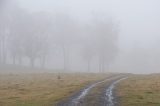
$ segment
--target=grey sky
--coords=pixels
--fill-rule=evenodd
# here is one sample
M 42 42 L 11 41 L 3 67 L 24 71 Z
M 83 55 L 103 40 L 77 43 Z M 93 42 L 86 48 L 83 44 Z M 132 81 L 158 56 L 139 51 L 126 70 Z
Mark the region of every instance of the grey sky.
M 158 0 L 19 0 L 20 4 L 23 7 L 28 9 L 32 11 L 46 11 L 52 13 L 56 11 L 66 11 L 70 13 L 74 16 L 76 16 L 81 19 L 87 19 L 91 14 L 95 12 L 108 15 L 109 14 L 111 15 L 119 21 L 121 26 L 120 41 L 120 47 L 123 48 L 130 47 L 134 44 L 137 43 L 143 45 L 141 46 L 149 45 L 153 43 L 159 38 L 160 32 L 159 28 L 160 26 L 160 9 L 159 4 L 160 6 L 160 1 Z

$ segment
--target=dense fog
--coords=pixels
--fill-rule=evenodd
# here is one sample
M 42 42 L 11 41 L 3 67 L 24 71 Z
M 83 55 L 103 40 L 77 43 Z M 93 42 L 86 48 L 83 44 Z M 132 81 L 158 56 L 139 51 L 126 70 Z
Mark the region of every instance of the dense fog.
M 98 1 L 94 0 L 61 0 L 59 1 L 53 0 L 2 0 L 0 2 L 0 69 L 2 73 L 4 67 L 22 67 L 39 69 L 52 69 L 51 72 L 116 72 L 139 73 L 152 73 L 159 72 L 160 62 L 160 49 L 159 45 L 160 37 L 160 13 L 159 0 L 136 0 L 132 1 L 124 0 L 102 0 Z

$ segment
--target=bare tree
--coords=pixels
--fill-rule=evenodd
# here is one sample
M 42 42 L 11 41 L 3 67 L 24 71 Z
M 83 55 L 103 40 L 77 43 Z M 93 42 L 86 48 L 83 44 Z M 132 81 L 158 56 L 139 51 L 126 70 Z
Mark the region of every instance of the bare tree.
M 88 72 L 91 72 L 91 61 L 94 54 L 92 47 L 93 46 L 87 45 L 86 45 L 83 51 L 83 56 L 86 61 L 87 61 L 87 68 Z
M 118 32 L 117 25 L 112 22 L 111 20 L 107 20 L 107 19 L 103 21 L 104 20 L 96 19 L 95 22 L 95 30 L 94 28 L 95 32 L 94 35 L 96 40 L 95 41 L 96 46 L 97 50 L 97 54 L 99 55 L 99 70 L 100 72 L 104 72 L 105 70 L 105 65 L 108 69 L 110 63 L 113 61 L 116 55 L 118 48 L 117 49 L 117 44 Z
M 49 25 L 50 27 L 49 23 L 51 23 L 47 20 L 39 17 L 39 15 L 32 15 L 29 19 L 29 23 L 28 21 L 25 25 L 26 28 L 24 28 L 24 33 L 26 30 L 25 40 L 24 38 L 23 44 L 24 48 L 24 52 L 27 57 L 29 57 L 30 61 L 32 67 L 34 67 L 34 63 L 35 61 L 38 57 L 42 58 L 42 66 L 44 66 L 45 62 L 45 55 L 47 54 L 47 50 L 49 50 L 45 47 L 49 46 L 47 44 L 47 37 L 49 30 Z
M 20 9 L 21 10 L 17 5 L 15 1 L 11 0 L 10 1 L 6 0 L 5 2 L 4 0 L 0 2 L 4 3 L 3 4 L 3 8 L 2 6 L 0 20 L 1 21 L 0 28 L 0 40 L 1 38 L 0 47 L 0 61 L 4 63 L 6 63 L 6 60 L 8 52 L 7 52 L 9 48 L 8 47 L 9 43 L 10 45 L 10 40 L 8 40 L 12 37 L 11 35 L 13 31 L 12 28 L 13 22 L 17 21 L 15 20 L 17 19 L 13 16 L 17 15 L 17 11 L 18 13 Z
M 5 64 L 6 62 L 6 57 L 7 51 L 6 53 L 7 50 L 6 49 L 7 37 L 9 33 L 9 22 L 8 17 L 6 14 L 5 15 L 3 11 L 0 17 L 1 24 L 0 25 L 0 40 L 1 38 L 0 42 L 1 40 L 0 45 L 0 59 L 1 63 Z
M 49 48 L 50 50 L 49 45 L 49 36 L 53 33 L 51 33 L 53 26 L 53 21 L 51 20 L 52 18 L 49 14 L 45 13 L 36 13 L 38 14 L 34 14 L 34 21 L 36 25 L 36 28 L 35 26 L 37 33 L 37 34 L 39 37 L 39 42 L 40 42 L 39 46 L 40 50 L 39 51 L 39 56 L 42 69 L 43 68 L 45 67 L 46 59 L 47 54 L 49 54 Z
M 24 56 L 23 51 L 23 46 L 24 32 L 25 34 L 24 29 L 25 21 L 24 19 L 29 16 L 28 15 L 26 12 L 19 8 L 15 9 L 12 13 L 10 27 L 10 32 L 9 43 L 10 41 L 9 46 L 9 50 L 11 55 L 13 59 L 13 64 L 16 64 L 16 60 L 20 61 L 19 62 L 19 64 L 22 64 L 22 56 Z
M 83 34 L 83 38 L 81 40 L 81 42 L 83 42 L 82 46 L 83 45 L 84 46 L 83 51 L 82 55 L 83 53 L 83 58 L 85 59 L 87 64 L 87 68 L 88 72 L 91 72 L 91 63 L 92 59 L 95 54 L 94 51 L 95 53 L 94 45 L 95 47 L 94 42 L 93 38 L 92 40 L 93 34 L 93 29 L 92 25 L 84 24 L 82 29 L 81 27 L 81 33 L 80 31 L 81 35 L 82 36 Z
M 63 68 L 64 66 L 64 71 L 69 70 L 69 45 L 71 45 L 73 43 L 76 36 L 75 36 L 77 32 L 76 31 L 76 27 L 77 27 L 73 19 L 70 18 L 67 14 L 61 13 L 56 15 L 55 24 L 55 29 L 54 33 L 56 36 L 56 42 L 60 45 L 61 45 L 63 53 L 64 63 Z

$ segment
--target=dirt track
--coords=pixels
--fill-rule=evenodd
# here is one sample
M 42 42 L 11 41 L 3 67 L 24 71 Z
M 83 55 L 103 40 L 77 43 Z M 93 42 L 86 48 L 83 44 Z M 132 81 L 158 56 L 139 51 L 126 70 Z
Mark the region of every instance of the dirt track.
M 99 82 L 97 82 L 88 86 L 84 89 L 80 91 L 76 94 L 66 100 L 61 102 L 56 105 L 57 106 L 117 106 L 116 97 L 114 93 L 114 91 L 115 85 L 126 78 L 126 76 L 122 75 L 119 75 L 111 77 Z

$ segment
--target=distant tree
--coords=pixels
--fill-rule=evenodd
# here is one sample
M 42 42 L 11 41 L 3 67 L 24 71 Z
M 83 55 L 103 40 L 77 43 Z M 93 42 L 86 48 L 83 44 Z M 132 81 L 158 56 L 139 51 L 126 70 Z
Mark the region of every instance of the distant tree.
M 117 46 L 118 34 L 118 29 L 117 24 L 114 24 L 111 20 L 107 20 L 107 19 L 103 21 L 104 20 L 98 19 L 94 21 L 96 22 L 95 23 L 94 36 L 96 40 L 95 39 L 95 44 L 97 49 L 97 53 L 99 56 L 99 70 L 100 72 L 104 72 L 106 70 L 105 67 L 106 65 L 107 69 L 112 61 L 113 61 L 116 56 L 118 50 Z
M 63 53 L 64 65 L 63 63 L 64 71 L 69 70 L 69 46 L 73 44 L 73 43 L 76 38 L 77 31 L 76 33 L 77 27 L 73 19 L 70 18 L 69 15 L 62 13 L 60 13 L 56 15 L 55 21 L 54 34 L 57 36 L 53 38 L 57 39 L 56 40 L 55 42 L 59 45 L 61 45 Z
M 34 67 L 34 63 L 37 58 L 41 58 L 42 59 L 41 66 L 42 64 L 42 68 L 45 64 L 45 57 L 48 51 L 47 46 L 48 48 L 47 42 L 47 38 L 49 37 L 47 37 L 49 33 L 50 25 L 51 22 L 47 19 L 38 16 L 40 15 L 38 15 L 33 14 L 35 15 L 33 15 L 29 18 L 29 22 L 26 23 L 24 27 L 27 27 L 23 29 L 25 30 L 24 31 L 26 35 L 25 34 L 25 38 L 23 42 L 24 50 L 25 55 L 29 58 L 30 58 L 30 62 L 32 67 Z
M 22 65 L 22 57 L 24 56 L 23 51 L 24 47 L 23 49 L 23 41 L 25 40 L 22 40 L 26 37 L 24 37 L 24 33 L 26 33 L 25 30 L 26 27 L 24 26 L 26 25 L 25 21 L 27 20 L 25 20 L 28 16 L 29 18 L 29 14 L 27 14 L 27 12 L 22 9 L 18 8 L 17 8 L 15 9 L 13 10 L 15 11 L 12 11 L 10 26 L 10 30 L 9 43 L 9 50 L 11 55 L 13 59 L 13 64 L 16 64 L 16 60 L 18 60 L 20 65 L 21 63 Z
M 83 44 L 82 44 L 84 47 L 82 51 L 83 51 L 82 55 L 84 59 L 85 61 L 86 59 L 87 64 L 87 68 L 88 72 L 91 72 L 91 62 L 94 55 L 95 57 L 95 52 L 94 54 L 95 51 L 94 46 L 95 46 L 92 38 L 93 36 L 93 29 L 91 25 L 83 25 L 83 28 L 81 28 L 81 36 L 83 36 L 82 40 L 81 38 L 81 44 L 83 41 Z
M 88 72 L 91 72 L 91 61 L 94 54 L 92 47 L 93 46 L 87 45 L 84 47 L 83 54 L 83 56 L 86 61 L 87 61 L 87 68 Z
M 6 63 L 7 49 L 7 40 L 9 33 L 9 20 L 10 22 L 9 18 L 9 14 L 7 14 L 3 11 L 1 11 L 0 18 L 0 24 L 1 22 L 0 27 L 0 62 L 4 64 Z
M 1 38 L 0 47 L 0 61 L 4 63 L 6 63 L 6 60 L 8 53 L 9 55 L 8 51 L 9 47 L 8 49 L 8 45 L 10 45 L 10 38 L 14 36 L 12 35 L 13 33 L 12 26 L 15 21 L 16 21 L 15 14 L 16 16 L 18 12 L 22 10 L 18 7 L 18 6 L 14 0 L 2 0 L 1 2 L 3 6 L 1 6 L 1 11 L 0 9 L 1 13 L 0 20 L 1 21 L 0 28 L 0 40 Z
M 40 12 L 41 13 L 34 14 L 34 23 L 36 24 L 35 29 L 36 32 L 38 37 L 39 43 L 40 41 L 39 48 L 39 53 L 40 63 L 42 64 L 40 64 L 43 69 L 45 66 L 46 61 L 46 57 L 49 53 L 50 52 L 49 48 L 50 50 L 49 45 L 50 45 L 49 42 L 50 39 L 49 38 L 52 33 L 51 33 L 53 26 L 53 21 L 51 20 L 52 18 L 49 14 Z

